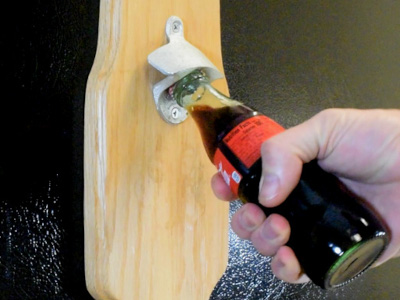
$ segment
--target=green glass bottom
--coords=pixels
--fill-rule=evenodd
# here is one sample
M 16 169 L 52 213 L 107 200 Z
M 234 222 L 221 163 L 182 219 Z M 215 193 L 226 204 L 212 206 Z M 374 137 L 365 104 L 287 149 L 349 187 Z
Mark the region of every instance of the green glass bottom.
M 342 254 L 328 272 L 325 282 L 326 288 L 339 286 L 344 284 L 363 272 L 375 262 L 385 248 L 385 239 L 378 237 L 376 238 L 358 243 Z

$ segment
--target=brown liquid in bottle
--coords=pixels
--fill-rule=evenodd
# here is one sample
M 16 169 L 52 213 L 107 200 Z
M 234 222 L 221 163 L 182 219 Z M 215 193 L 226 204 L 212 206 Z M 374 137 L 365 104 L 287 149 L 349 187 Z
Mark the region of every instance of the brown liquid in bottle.
M 214 161 L 214 157 L 218 149 L 233 168 L 226 176 L 228 176 L 227 183 L 231 188 L 233 193 L 237 196 L 244 202 L 251 202 L 258 203 L 258 187 L 261 175 L 261 161 L 260 152 L 262 140 L 258 137 L 254 139 L 256 132 L 249 130 L 240 138 L 239 144 L 245 144 L 243 148 L 251 148 L 255 149 L 255 157 L 253 153 L 252 163 L 246 165 L 247 160 L 233 152 L 238 145 L 236 144 L 227 143 L 226 137 L 236 132 L 236 128 L 245 125 L 252 118 L 267 118 L 258 112 L 251 109 L 243 105 L 224 106 L 216 108 L 206 105 L 194 105 L 188 109 L 198 126 L 202 137 L 203 143 L 209 158 L 223 174 L 219 168 L 218 161 Z M 284 129 L 280 125 L 269 119 L 270 127 L 262 127 L 263 132 L 276 133 Z M 233 180 L 233 173 L 233 169 L 239 176 L 236 186 L 228 183 Z M 224 165 L 226 168 L 227 161 Z
M 260 114 L 243 105 L 228 106 L 217 108 L 213 108 L 207 105 L 196 105 L 189 108 L 191 114 L 198 126 L 202 137 L 202 140 L 209 158 L 213 162 L 215 152 L 225 135 L 238 124 L 248 118 L 255 116 Z

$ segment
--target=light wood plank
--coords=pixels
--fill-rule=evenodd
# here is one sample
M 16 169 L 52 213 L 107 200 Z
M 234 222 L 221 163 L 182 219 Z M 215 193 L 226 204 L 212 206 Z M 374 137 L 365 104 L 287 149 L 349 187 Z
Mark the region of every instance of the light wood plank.
M 95 299 L 208 299 L 213 288 L 225 269 L 227 260 L 228 216 L 228 204 L 215 199 L 210 188 L 210 179 L 215 170 L 205 154 L 197 128 L 190 118 L 178 126 L 168 125 L 158 116 L 151 93 L 151 85 L 161 76 L 147 64 L 147 55 L 165 43 L 165 21 L 172 15 L 179 16 L 184 21 L 186 39 L 204 52 L 222 72 L 220 33 L 219 0 L 196 1 L 174 0 L 169 1 L 155 0 L 102 0 L 101 4 L 98 46 L 96 57 L 87 85 L 85 115 L 85 261 L 87 287 Z M 215 84 L 223 92 L 228 93 L 226 82 L 221 80 Z

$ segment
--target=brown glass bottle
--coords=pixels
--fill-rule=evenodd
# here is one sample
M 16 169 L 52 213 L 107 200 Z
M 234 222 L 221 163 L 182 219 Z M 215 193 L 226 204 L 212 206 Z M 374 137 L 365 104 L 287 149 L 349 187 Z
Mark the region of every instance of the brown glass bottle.
M 179 81 L 174 87 L 173 96 L 181 106 L 186 107 L 198 125 L 206 151 L 210 159 L 216 166 L 234 193 L 244 202 L 251 202 L 260 206 L 266 214 L 277 213 L 282 215 L 290 222 L 291 234 L 288 244 L 294 251 L 305 272 L 315 284 L 327 289 L 343 285 L 368 269 L 384 250 L 389 240 L 389 234 L 384 224 L 376 213 L 361 199 L 352 193 L 334 176 L 323 171 L 315 160 L 304 165 L 300 181 L 284 203 L 274 208 L 266 208 L 258 204 L 258 193 L 261 170 L 260 148 L 263 141 L 284 130 L 279 124 L 246 106 L 221 94 L 211 86 L 204 72 L 196 70 Z

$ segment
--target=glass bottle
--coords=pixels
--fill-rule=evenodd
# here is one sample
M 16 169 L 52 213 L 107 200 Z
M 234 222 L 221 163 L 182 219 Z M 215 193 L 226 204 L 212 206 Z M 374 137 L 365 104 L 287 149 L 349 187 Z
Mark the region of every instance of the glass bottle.
M 277 213 L 285 217 L 291 226 L 291 233 L 288 245 L 293 249 L 305 272 L 313 282 L 323 288 L 328 289 L 346 284 L 369 268 L 383 252 L 389 241 L 388 230 L 377 214 L 361 199 L 348 190 L 336 177 L 322 170 L 316 161 L 304 164 L 300 182 L 286 200 L 280 205 L 274 208 L 265 208 L 258 203 L 258 193 L 261 174 L 261 161 L 260 152 L 261 144 L 270 137 L 283 131 L 283 127 L 261 113 L 256 111 L 237 101 L 225 96 L 212 87 L 205 73 L 201 70 L 195 70 L 180 80 L 170 89 L 170 93 L 181 107 L 185 107 L 198 125 L 206 152 L 233 192 L 244 202 L 251 202 L 260 206 L 266 214 Z

